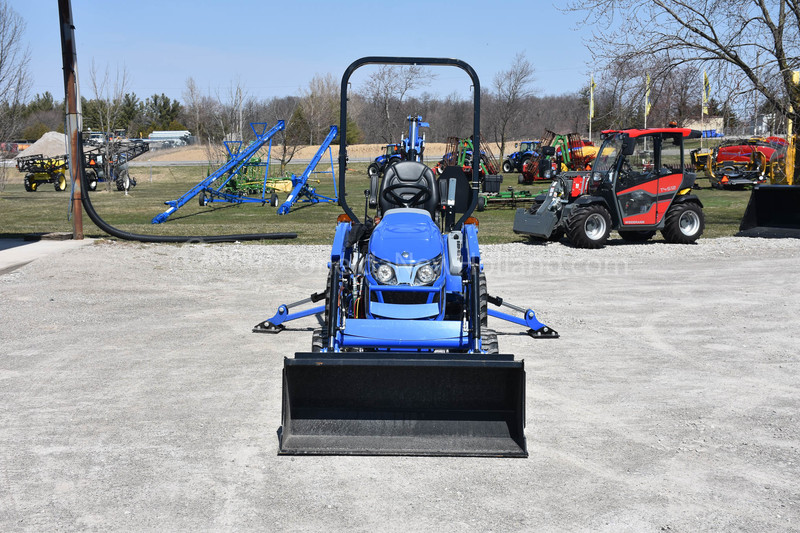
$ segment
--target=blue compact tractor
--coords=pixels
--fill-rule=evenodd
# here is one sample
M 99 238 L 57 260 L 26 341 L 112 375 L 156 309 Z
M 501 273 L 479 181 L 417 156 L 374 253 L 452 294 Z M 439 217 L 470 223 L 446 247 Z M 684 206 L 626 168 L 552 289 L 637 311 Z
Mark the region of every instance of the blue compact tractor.
M 523 141 L 516 146 L 517 150 L 509 155 L 504 161 L 502 167 L 504 173 L 518 172 L 522 172 L 524 164 L 533 157 L 538 157 L 538 149 L 540 145 L 540 141 Z
M 385 169 L 392 164 L 404 160 L 401 148 L 401 144 L 387 144 L 384 148 L 384 153 L 376 158 L 368 167 L 368 175 L 377 177 L 384 172 Z
M 499 351 L 497 334 L 489 327 L 489 316 L 525 326 L 532 338 L 557 338 L 557 333 L 537 320 L 535 313 L 488 294 L 478 240 L 479 222 L 471 216 L 478 202 L 479 178 L 476 165 L 470 178 L 458 167 L 447 167 L 439 178 L 423 162 L 408 160 L 394 164 L 365 191 L 363 219 L 347 203 L 345 172 L 347 167 L 346 124 L 342 120 L 340 139 L 339 203 L 345 212 L 339 216 L 329 262 L 326 290 L 294 304 L 282 305 L 273 317 L 257 325 L 253 331 L 278 333 L 289 320 L 319 314 L 322 327 L 313 332 L 310 351 L 284 360 L 282 425 L 279 432 L 281 454 L 527 456 L 524 432 L 525 379 L 524 362 Z M 465 62 L 453 59 L 367 57 L 356 61 L 346 70 L 341 83 L 341 117 L 347 117 L 347 83 L 354 70 L 366 64 L 451 65 L 469 73 L 474 90 L 474 139 L 479 142 L 480 85 L 476 72 Z M 304 311 L 290 312 L 293 307 L 313 302 L 321 305 Z M 509 308 L 522 316 L 489 309 L 488 304 Z

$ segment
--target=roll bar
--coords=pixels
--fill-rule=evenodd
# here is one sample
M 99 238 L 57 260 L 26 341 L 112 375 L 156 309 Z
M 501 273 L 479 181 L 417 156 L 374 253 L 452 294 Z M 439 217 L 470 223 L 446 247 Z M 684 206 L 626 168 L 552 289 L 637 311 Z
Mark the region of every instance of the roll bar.
M 370 64 L 393 65 L 430 65 L 453 66 L 461 69 L 469 75 L 473 85 L 473 101 L 474 105 L 473 128 L 473 146 L 480 150 L 480 83 L 477 73 L 469 64 L 459 59 L 437 58 L 368 56 L 357 60 L 350 64 L 343 74 L 341 84 L 340 109 L 340 146 L 338 159 L 339 165 L 339 204 L 345 212 L 354 222 L 358 223 L 359 219 L 347 203 L 346 196 L 346 184 L 347 150 L 346 146 L 347 128 L 347 91 L 350 77 L 360 67 Z M 479 165 L 472 165 L 472 186 L 473 192 L 470 205 L 467 210 L 455 224 L 455 228 L 459 228 L 473 212 L 477 205 L 480 187 L 479 176 Z

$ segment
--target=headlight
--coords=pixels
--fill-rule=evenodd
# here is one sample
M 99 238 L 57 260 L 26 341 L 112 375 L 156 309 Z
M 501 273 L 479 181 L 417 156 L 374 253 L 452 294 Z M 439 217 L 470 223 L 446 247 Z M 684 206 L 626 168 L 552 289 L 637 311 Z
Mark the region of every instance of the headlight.
M 380 284 L 389 285 L 397 284 L 397 281 L 394 269 L 391 265 L 374 257 L 375 256 L 370 255 L 370 270 L 372 277 L 376 279 Z
M 385 284 L 390 282 L 394 276 L 394 271 L 389 265 L 385 264 L 380 264 L 375 271 L 375 277 L 380 283 Z
M 433 260 L 423 264 L 418 267 L 415 278 L 414 285 L 430 285 L 438 278 L 441 270 L 441 265 L 442 257 L 439 256 Z

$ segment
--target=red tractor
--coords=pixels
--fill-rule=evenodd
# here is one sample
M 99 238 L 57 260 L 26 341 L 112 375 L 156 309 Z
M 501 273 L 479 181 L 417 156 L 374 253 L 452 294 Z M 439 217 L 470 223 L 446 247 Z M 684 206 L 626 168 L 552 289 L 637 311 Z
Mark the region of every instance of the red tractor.
M 530 208 L 517 210 L 514 222 L 514 232 L 538 239 L 559 239 L 566 233 L 572 245 L 581 248 L 599 248 L 605 245 L 611 230 L 615 229 L 626 241 L 646 241 L 661 231 L 666 241 L 673 243 L 694 243 L 704 230 L 704 217 L 700 200 L 691 192 L 696 178 L 694 172 L 687 172 L 684 163 L 684 139 L 700 138 L 700 131 L 678 128 L 648 129 L 611 130 L 603 132 L 604 141 L 590 171 L 561 173 L 555 176 L 548 192 L 537 197 Z

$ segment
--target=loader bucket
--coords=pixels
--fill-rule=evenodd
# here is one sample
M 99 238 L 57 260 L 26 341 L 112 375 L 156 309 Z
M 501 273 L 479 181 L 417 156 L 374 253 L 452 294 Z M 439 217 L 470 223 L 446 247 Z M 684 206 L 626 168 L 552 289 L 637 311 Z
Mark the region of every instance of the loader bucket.
M 743 217 L 738 236 L 778 238 L 783 237 L 789 237 L 800 238 L 800 185 L 761 185 L 754 187 Z
M 304 455 L 386 455 L 527 457 L 524 427 L 525 377 L 523 361 L 514 361 L 511 355 L 464 355 L 456 360 L 432 354 L 385 352 L 361 352 L 357 353 L 298 353 L 293 360 L 286 357 L 283 373 L 283 395 L 282 426 L 279 431 L 279 454 Z

